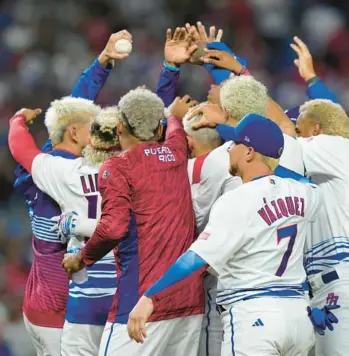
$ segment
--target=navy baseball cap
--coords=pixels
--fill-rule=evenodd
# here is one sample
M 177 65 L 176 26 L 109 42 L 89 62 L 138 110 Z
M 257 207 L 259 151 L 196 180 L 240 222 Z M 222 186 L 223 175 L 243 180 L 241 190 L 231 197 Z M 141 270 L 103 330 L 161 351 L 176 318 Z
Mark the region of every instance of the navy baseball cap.
M 294 124 L 296 124 L 297 118 L 299 117 L 300 111 L 300 107 L 298 106 L 299 107 L 292 108 L 285 111 L 285 113 Z
M 284 148 L 284 137 L 282 132 L 278 125 L 273 121 L 258 114 L 248 114 L 240 121 L 236 127 L 234 127 L 227 125 L 218 125 L 216 128 L 221 138 L 226 141 L 233 141 L 236 143 L 241 143 L 249 147 L 251 147 L 257 152 L 266 156 L 274 158 L 280 158 Z

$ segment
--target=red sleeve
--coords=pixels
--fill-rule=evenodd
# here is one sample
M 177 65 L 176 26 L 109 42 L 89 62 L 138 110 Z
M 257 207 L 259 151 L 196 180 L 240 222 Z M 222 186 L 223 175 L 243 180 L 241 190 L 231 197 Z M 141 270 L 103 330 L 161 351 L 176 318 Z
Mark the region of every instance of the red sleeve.
M 179 118 L 174 116 L 170 116 L 167 120 L 167 125 L 166 134 L 165 145 L 174 149 L 178 149 L 182 151 L 187 155 L 187 145 L 186 134 L 184 130 L 182 120 Z
M 99 186 L 102 199 L 102 212 L 101 217 L 97 225 L 95 232 L 86 244 L 82 251 L 82 256 L 84 263 L 88 266 L 98 261 L 114 248 L 117 244 L 119 240 L 127 234 L 129 226 L 131 209 L 131 189 L 126 175 L 121 168 L 116 168 L 112 160 L 102 165 L 99 174 Z
M 10 119 L 10 127 L 8 140 L 9 144 L 9 148 L 12 155 L 15 160 L 24 167 L 27 171 L 31 173 L 32 164 L 34 159 L 41 151 L 37 147 L 32 136 L 31 135 L 28 130 L 25 123 L 25 115 L 18 114 Z

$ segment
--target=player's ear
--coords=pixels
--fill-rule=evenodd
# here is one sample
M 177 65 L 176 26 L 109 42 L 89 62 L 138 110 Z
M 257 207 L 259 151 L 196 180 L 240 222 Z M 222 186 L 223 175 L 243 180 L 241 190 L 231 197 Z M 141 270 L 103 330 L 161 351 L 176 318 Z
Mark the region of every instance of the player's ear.
M 122 121 L 120 119 L 117 123 L 117 135 L 120 136 L 122 135 L 125 129 Z
M 322 130 L 320 124 L 316 123 L 313 128 L 312 133 L 313 136 L 316 136 L 324 132 Z
M 66 133 L 69 135 L 70 139 L 76 143 L 78 142 L 78 133 L 77 126 L 75 125 L 69 125 L 66 129 Z
M 192 151 L 194 147 L 194 141 L 192 137 L 187 135 L 186 137 L 187 139 L 189 149 Z
M 245 153 L 245 159 L 247 163 L 251 162 L 254 158 L 256 153 L 252 147 L 246 147 L 247 149 Z

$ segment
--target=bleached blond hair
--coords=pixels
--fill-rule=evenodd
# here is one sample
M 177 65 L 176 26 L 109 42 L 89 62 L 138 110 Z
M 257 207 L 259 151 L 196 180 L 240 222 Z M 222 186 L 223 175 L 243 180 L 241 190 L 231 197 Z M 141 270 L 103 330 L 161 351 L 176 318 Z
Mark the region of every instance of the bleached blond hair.
M 147 89 L 138 88 L 130 91 L 120 99 L 118 106 L 121 112 L 121 119 L 126 125 L 129 125 L 132 131 L 131 134 L 142 140 L 146 141 L 152 138 L 156 135 L 156 129 L 160 126 L 160 121 L 164 116 L 164 105 L 161 99 L 154 93 Z
M 201 114 L 195 115 L 191 120 L 187 120 L 190 115 L 192 110 L 194 110 L 207 104 L 207 102 L 203 102 L 188 111 L 186 115 L 185 115 L 183 119 L 183 123 L 184 129 L 187 135 L 192 137 L 200 141 L 206 142 L 219 141 L 220 141 L 220 137 L 216 129 L 215 128 L 205 127 L 198 129 L 194 130 L 193 125 L 197 123 L 202 119 L 203 115 Z
M 275 169 L 279 164 L 280 159 L 278 158 L 274 158 L 260 154 L 263 163 L 268 166 L 270 170 L 274 171 Z
M 345 138 L 349 138 L 349 119 L 342 106 L 333 102 L 329 100 L 323 99 L 315 99 L 317 100 L 312 100 L 305 103 L 300 107 L 300 114 L 302 114 L 306 117 L 310 119 L 315 123 L 319 124 L 325 135 L 341 136 Z
M 228 112 L 231 117 L 239 121 L 245 116 L 250 113 L 255 113 L 266 116 L 268 104 L 268 97 L 267 88 L 260 82 L 255 79 L 251 76 L 238 76 L 227 80 L 222 86 L 220 92 L 220 99 L 222 107 Z
M 45 115 L 45 123 L 53 146 L 63 141 L 64 133 L 68 125 L 76 123 L 87 123 L 100 112 L 100 107 L 89 100 L 81 98 L 65 97 L 51 102 L 50 106 Z
M 98 165 L 102 163 L 112 156 L 121 151 L 119 144 L 119 138 L 117 134 L 117 124 L 121 118 L 120 110 L 117 106 L 113 106 L 102 109 L 92 122 L 90 134 L 91 138 L 90 144 L 85 147 L 82 154 L 88 161 L 94 165 Z

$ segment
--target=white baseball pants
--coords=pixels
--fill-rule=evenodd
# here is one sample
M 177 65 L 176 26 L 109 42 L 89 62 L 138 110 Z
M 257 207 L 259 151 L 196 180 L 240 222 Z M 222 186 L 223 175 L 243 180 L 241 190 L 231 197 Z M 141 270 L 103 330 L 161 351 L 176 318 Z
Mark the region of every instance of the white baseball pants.
M 28 320 L 24 314 L 23 315 L 25 327 L 31 339 L 37 354 L 37 356 L 61 356 L 61 340 L 62 328 L 54 328 L 38 326 L 33 324 Z
M 144 344 L 138 344 L 129 338 L 127 330 L 127 325 L 107 322 L 103 334 L 98 356 L 115 356 L 113 355 L 142 356 L 197 356 L 199 344 L 200 332 L 202 321 L 202 315 L 194 315 L 196 316 L 182 317 L 173 319 L 147 323 L 147 337 Z
M 202 323 L 198 356 L 221 356 L 221 348 L 223 337 L 223 327 L 221 317 L 217 309 L 216 299 L 217 289 L 217 279 L 214 275 L 207 274 L 204 279 L 205 295 L 205 312 Z
M 62 334 L 61 343 L 61 356 L 97 356 L 104 328 L 104 326 L 89 325 L 72 323 L 65 321 Z
M 338 324 L 334 324 L 334 330 L 332 331 L 326 330 L 324 336 L 316 335 L 315 350 L 315 356 L 347 356 L 349 353 L 349 273 L 349 267 L 348 263 L 341 263 L 335 267 L 335 269 L 322 275 L 317 275 L 309 278 L 313 293 L 313 297 L 311 300 L 311 306 L 321 308 L 328 304 L 336 304 L 340 305 L 340 308 L 333 311 L 333 312 L 339 320 Z M 335 277 L 335 279 L 331 281 L 331 277 Z
M 222 317 L 224 332 L 224 336 L 221 356 L 307 356 L 315 341 L 314 328 L 307 314 L 307 308 L 308 304 L 305 298 L 279 298 L 263 297 L 234 303 L 232 307 L 222 313 Z

